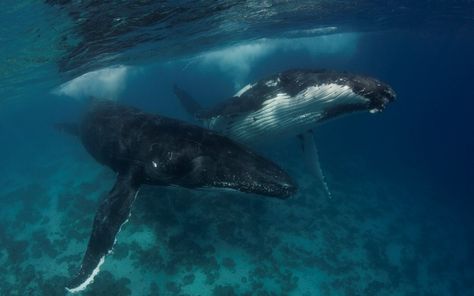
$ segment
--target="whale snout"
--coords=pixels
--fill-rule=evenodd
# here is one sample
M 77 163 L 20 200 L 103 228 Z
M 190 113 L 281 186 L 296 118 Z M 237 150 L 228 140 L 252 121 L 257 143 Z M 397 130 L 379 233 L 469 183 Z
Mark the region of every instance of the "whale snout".
M 388 88 L 387 92 L 389 96 L 389 98 L 388 98 L 391 102 L 395 100 L 396 98 L 396 92 L 389 86 L 386 87 Z
M 370 102 L 369 105 L 369 112 L 374 113 L 380 112 L 384 110 L 388 104 L 396 100 L 396 94 L 394 90 L 388 85 L 384 84 L 378 84 L 376 88 L 367 96 Z
M 253 182 L 250 182 L 249 187 L 249 192 L 258 194 L 280 198 L 287 198 L 296 193 L 297 187 L 291 178 L 284 171 L 280 171 L 273 175 L 269 175 L 253 176 Z
M 285 182 L 278 184 L 280 185 L 280 189 L 279 191 L 283 197 L 288 197 L 296 193 L 297 189 L 297 186 L 291 181 L 289 182 Z
M 387 104 L 392 102 L 395 101 L 397 96 L 396 93 L 390 86 L 386 85 L 385 87 L 384 94 L 384 105 L 388 105 Z
M 215 174 L 212 186 L 217 187 L 234 189 L 243 192 L 279 198 L 287 198 L 294 194 L 297 190 L 297 186 L 293 180 L 286 172 L 273 162 L 248 151 L 238 151 L 240 152 L 227 159 L 216 167 Z
M 287 198 L 295 194 L 297 190 L 297 186 L 295 184 L 286 182 L 284 183 L 280 183 L 278 188 L 277 189 L 273 191 L 274 196 L 283 198 Z

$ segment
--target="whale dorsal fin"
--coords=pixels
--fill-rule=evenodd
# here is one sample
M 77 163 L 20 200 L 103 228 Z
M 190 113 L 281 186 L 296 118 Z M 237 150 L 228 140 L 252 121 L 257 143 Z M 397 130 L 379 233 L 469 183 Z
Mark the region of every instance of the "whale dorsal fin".
M 77 292 L 86 288 L 86 286 L 93 282 L 94 277 L 99 271 L 100 266 L 104 261 L 106 255 L 110 253 L 115 242 L 115 238 L 121 227 L 129 218 L 132 205 L 138 192 L 139 185 L 133 169 L 124 174 L 118 174 L 116 182 L 113 188 L 101 202 L 95 216 L 91 234 L 86 252 L 83 259 L 79 272 L 68 285 L 66 289 L 70 292 Z
M 187 113 L 193 117 L 195 119 L 201 119 L 200 116 L 204 109 L 202 107 L 192 96 L 175 84 L 173 86 L 173 91 L 175 95 Z
M 330 191 L 326 181 L 320 164 L 318 152 L 314 137 L 312 129 L 309 131 L 304 133 L 298 136 L 302 143 L 302 147 L 306 164 L 311 174 L 315 176 L 319 180 L 322 185 L 327 196 L 331 199 L 332 195 Z

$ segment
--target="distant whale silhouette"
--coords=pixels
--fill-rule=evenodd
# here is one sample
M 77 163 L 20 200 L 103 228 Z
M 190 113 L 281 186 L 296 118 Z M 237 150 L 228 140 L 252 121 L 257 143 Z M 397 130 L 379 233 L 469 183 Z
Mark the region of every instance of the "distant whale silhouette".
M 346 114 L 358 111 L 368 111 L 375 113 L 384 110 L 387 104 L 393 101 L 396 95 L 392 88 L 386 84 L 374 78 L 351 73 L 326 70 L 304 70 L 294 69 L 275 74 L 244 87 L 231 98 L 223 101 L 211 108 L 205 109 L 187 93 L 176 85 L 174 87 L 175 94 L 186 111 L 208 128 L 242 143 L 253 145 L 272 142 L 283 137 L 297 137 L 301 140 L 306 162 L 310 170 L 321 182 L 327 195 L 331 195 L 320 166 L 317 148 L 314 142 L 313 131 L 319 124 Z
M 92 282 L 106 256 L 112 249 L 117 234 L 130 215 L 132 205 L 142 184 L 165 186 L 174 185 L 190 188 L 210 187 L 235 189 L 242 192 L 253 193 L 280 198 L 286 198 L 295 192 L 296 188 L 291 178 L 275 164 L 227 138 L 214 132 L 173 119 L 145 113 L 137 109 L 110 102 L 94 102 L 80 124 L 57 124 L 58 128 L 80 137 L 85 148 L 98 162 L 112 168 L 117 174 L 116 182 L 106 198 L 102 200 L 96 213 L 88 246 L 78 273 L 67 286 L 67 290 L 71 292 L 81 291 Z

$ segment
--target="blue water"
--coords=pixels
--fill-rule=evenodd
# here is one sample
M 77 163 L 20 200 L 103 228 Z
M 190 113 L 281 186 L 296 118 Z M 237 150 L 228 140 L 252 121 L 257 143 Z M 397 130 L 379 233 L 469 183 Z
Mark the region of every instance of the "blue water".
M 172 84 L 177 83 L 206 105 L 213 105 L 261 77 L 291 68 L 326 68 L 368 74 L 389 83 L 397 93 L 397 100 L 380 114 L 356 114 L 326 123 L 315 131 L 321 162 L 334 196 L 330 201 L 305 169 L 297 142 L 292 139 L 259 148 L 258 152 L 278 162 L 297 182 L 300 190 L 293 198 L 283 201 L 233 193 L 151 187 L 142 190 L 127 224 L 120 233 L 114 251 L 84 295 L 474 295 L 474 137 L 473 100 L 474 4 L 470 1 L 357 1 L 300 1 L 278 4 L 232 1 L 122 2 L 97 4 L 93 1 L 6 1 L 0 5 L 0 57 L 0 225 L 0 295 L 65 295 L 64 286 L 78 268 L 90 234 L 91 223 L 99 200 L 112 188 L 114 173 L 95 162 L 76 139 L 53 130 L 53 123 L 79 120 L 89 95 L 110 98 L 151 112 L 191 121 L 173 97 Z

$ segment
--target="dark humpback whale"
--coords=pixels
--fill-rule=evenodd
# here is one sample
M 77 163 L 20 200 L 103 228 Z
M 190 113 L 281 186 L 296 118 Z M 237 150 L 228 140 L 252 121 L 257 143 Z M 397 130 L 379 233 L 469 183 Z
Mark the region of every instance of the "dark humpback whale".
M 346 114 L 358 111 L 368 111 L 375 113 L 384 110 L 387 104 L 393 101 L 397 95 L 390 86 L 374 78 L 346 72 L 340 72 L 329 70 L 316 70 L 294 69 L 272 75 L 244 87 L 232 97 L 208 109 L 204 109 L 186 92 L 175 85 L 174 90 L 175 94 L 186 111 L 208 128 L 214 130 L 239 142 L 252 145 L 274 141 L 282 137 L 296 136 L 301 140 L 305 158 L 310 170 L 321 182 L 327 195 L 331 195 L 320 166 L 317 150 L 313 135 L 314 130 L 319 124 Z
M 85 148 L 98 162 L 109 167 L 117 173 L 116 182 L 106 198 L 101 201 L 95 216 L 89 242 L 79 272 L 66 287 L 69 292 L 81 291 L 92 282 L 106 256 L 112 249 L 117 234 L 130 215 L 131 207 L 142 184 L 164 186 L 174 185 L 189 188 L 201 188 L 205 187 L 228 188 L 248 193 L 253 193 L 280 198 L 286 198 L 295 192 L 296 188 L 291 178 L 275 164 L 227 138 L 211 131 L 173 119 L 145 113 L 137 109 L 110 102 L 94 101 L 80 124 L 60 124 L 56 126 L 66 132 L 79 136 Z

